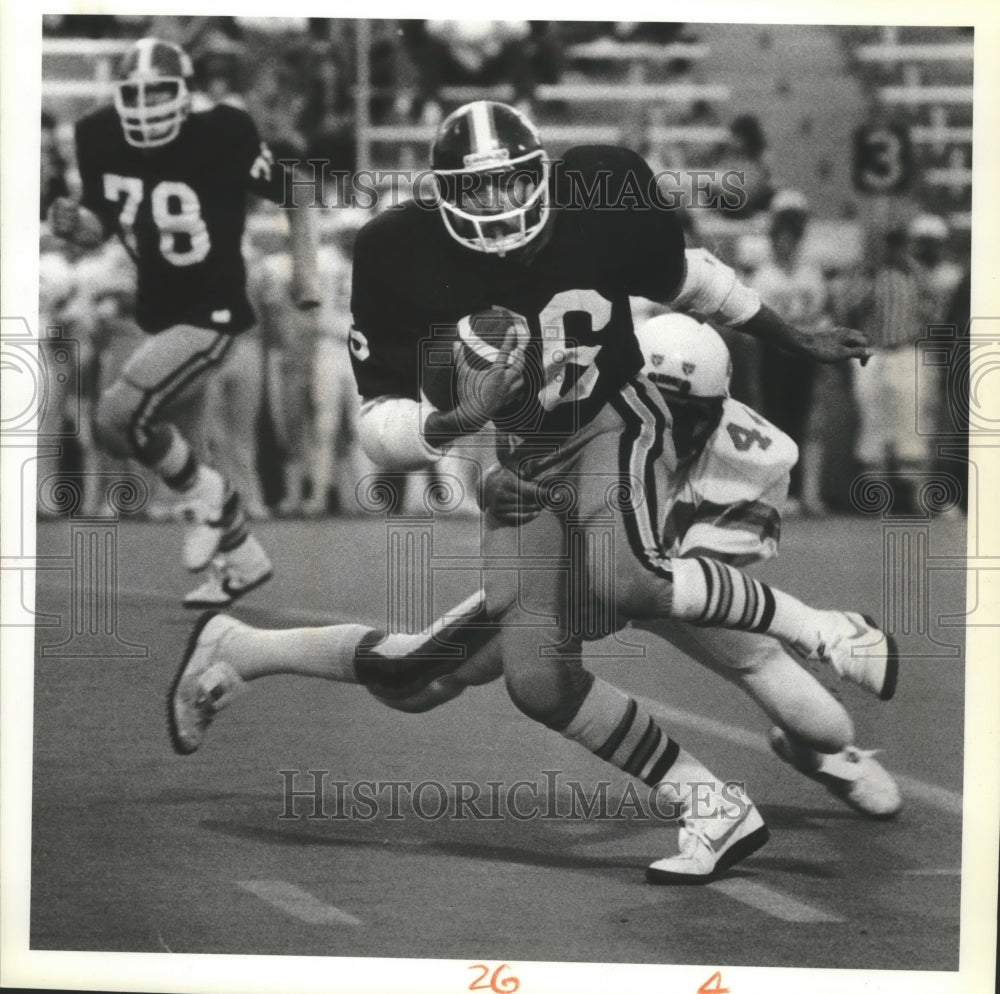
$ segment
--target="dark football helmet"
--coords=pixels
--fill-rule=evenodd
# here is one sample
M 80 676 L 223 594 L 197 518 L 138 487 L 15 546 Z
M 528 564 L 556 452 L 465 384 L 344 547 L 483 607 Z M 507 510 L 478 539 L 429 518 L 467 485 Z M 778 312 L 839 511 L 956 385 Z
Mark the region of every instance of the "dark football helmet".
M 135 147 L 145 149 L 163 146 L 176 138 L 191 108 L 191 95 L 187 83 L 193 74 L 193 65 L 187 54 L 178 45 L 153 38 L 144 38 L 135 43 L 124 56 L 120 66 L 115 91 L 115 107 L 120 118 L 126 140 Z
M 438 206 L 448 233 L 465 247 L 480 252 L 503 255 L 529 243 L 543 231 L 549 215 L 549 164 L 536 127 L 515 108 L 494 101 L 477 101 L 458 108 L 443 121 L 431 148 L 431 165 L 438 184 Z

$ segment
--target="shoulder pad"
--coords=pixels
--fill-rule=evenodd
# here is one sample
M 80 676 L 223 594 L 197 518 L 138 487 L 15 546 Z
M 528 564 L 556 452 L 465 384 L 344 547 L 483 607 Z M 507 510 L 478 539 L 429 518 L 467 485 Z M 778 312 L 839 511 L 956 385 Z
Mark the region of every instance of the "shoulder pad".
M 764 494 L 788 473 L 798 460 L 798 447 L 788 436 L 744 404 L 727 397 L 724 403 L 722 421 L 707 444 L 695 468 L 701 486 L 739 494 L 734 499 L 748 499 L 748 495 Z

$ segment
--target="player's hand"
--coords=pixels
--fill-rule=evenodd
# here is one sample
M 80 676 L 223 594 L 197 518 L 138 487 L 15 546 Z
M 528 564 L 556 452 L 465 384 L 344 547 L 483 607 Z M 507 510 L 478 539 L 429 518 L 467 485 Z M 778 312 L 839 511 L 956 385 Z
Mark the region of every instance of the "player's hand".
M 79 203 L 71 198 L 59 197 L 54 200 L 49 210 L 48 221 L 52 232 L 55 236 L 70 241 L 74 241 L 80 229 L 81 221 L 81 208 Z
M 818 328 L 802 335 L 798 342 L 803 350 L 818 362 L 831 363 L 857 358 L 864 366 L 873 353 L 867 336 L 861 331 L 844 327 Z
M 512 471 L 497 464 L 488 470 L 484 477 L 480 495 L 480 506 L 483 511 L 488 512 L 502 524 L 510 526 L 522 525 L 534 519 L 542 510 L 538 495 L 538 488 L 536 484 L 521 479 Z
M 475 363 L 464 349 L 459 349 L 457 387 L 457 408 L 468 422 L 481 426 L 519 411 L 524 403 L 527 382 L 525 349 L 519 338 L 516 327 L 512 324 L 507 329 L 495 360 L 484 366 Z

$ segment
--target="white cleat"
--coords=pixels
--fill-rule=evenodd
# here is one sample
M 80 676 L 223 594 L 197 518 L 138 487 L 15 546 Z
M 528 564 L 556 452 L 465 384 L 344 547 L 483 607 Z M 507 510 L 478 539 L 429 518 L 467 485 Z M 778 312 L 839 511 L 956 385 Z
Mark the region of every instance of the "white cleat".
M 205 579 L 200 585 L 185 596 L 182 603 L 185 608 L 202 610 L 211 609 L 221 609 L 230 605 L 234 597 L 224 588 L 225 561 L 221 556 L 217 556 L 211 563 L 205 574 Z
M 183 604 L 185 608 L 196 609 L 225 608 L 246 594 L 268 581 L 273 575 L 272 562 L 254 535 L 250 535 L 236 548 L 225 552 L 213 559 L 204 583 L 184 597 Z
M 697 818 L 684 817 L 679 832 L 679 851 L 677 855 L 653 862 L 646 870 L 646 880 L 651 883 L 666 885 L 694 885 L 705 884 L 717 879 L 728 869 L 765 845 L 769 838 L 769 831 L 755 806 L 741 792 L 742 808 L 732 817 L 723 816 L 724 807 L 715 818 Z M 726 803 L 730 805 L 737 803 L 733 797 L 727 797 Z
M 830 629 L 817 633 L 818 646 L 811 650 L 792 643 L 784 643 L 791 651 L 806 662 L 822 662 L 830 665 L 841 678 L 853 682 L 884 701 L 890 700 L 895 693 L 898 679 L 898 649 L 895 639 L 880 630 L 871 617 L 852 612 L 829 611 L 824 613 L 830 620 Z
M 195 752 L 201 744 L 209 726 L 217 713 L 226 707 L 245 687 L 245 683 L 230 663 L 218 658 L 220 643 L 233 629 L 242 625 L 237 619 L 208 612 L 199 619 L 191 633 L 177 674 L 168 694 L 168 717 L 171 739 L 175 751 L 183 755 Z
M 223 533 L 221 522 L 225 502 L 228 495 L 228 487 L 224 478 L 215 469 L 200 464 L 196 481 L 177 506 L 177 516 L 184 524 L 183 558 L 185 567 L 190 571 L 197 572 L 206 568 L 216 555 Z
M 885 819 L 895 816 L 902 808 L 902 798 L 895 780 L 874 757 L 875 752 L 850 746 L 835 754 L 819 753 L 807 747 L 799 746 L 779 727 L 773 727 L 769 734 L 770 745 L 778 757 L 806 776 L 825 787 L 830 793 L 855 810 L 871 818 Z

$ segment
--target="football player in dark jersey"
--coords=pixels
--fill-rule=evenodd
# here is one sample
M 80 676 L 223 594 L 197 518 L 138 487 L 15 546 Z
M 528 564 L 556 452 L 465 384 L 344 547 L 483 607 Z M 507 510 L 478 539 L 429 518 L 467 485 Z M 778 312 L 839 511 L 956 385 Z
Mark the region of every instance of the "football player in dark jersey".
M 666 794 L 687 813 L 683 852 L 649 870 L 655 882 L 704 882 L 764 844 L 768 830 L 745 795 L 732 817 L 699 818 L 692 810 L 692 785 L 715 778 L 673 740 L 646 707 L 586 670 L 581 663 L 581 602 L 612 616 L 611 630 L 631 619 L 664 618 L 774 635 L 804 657 L 828 661 L 884 697 L 892 694 L 897 666 L 895 645 L 860 615 L 816 610 L 708 556 L 670 559 L 660 542 L 664 495 L 672 465 L 671 411 L 641 373 L 643 363 L 628 304 L 632 294 L 691 311 L 825 361 L 868 356 L 864 337 L 845 328 L 807 337 L 778 318 L 718 260 L 701 250 L 687 250 L 677 215 L 655 201 L 652 171 L 640 157 L 622 148 L 581 146 L 550 165 L 534 127 L 513 108 L 482 100 L 459 109 L 442 123 L 431 156 L 439 194 L 433 206 L 416 201 L 377 217 L 359 233 L 354 258 L 352 356 L 363 403 L 358 428 L 368 455 L 385 468 L 410 469 L 434 462 L 448 443 L 492 423 L 500 433 L 501 474 L 552 497 L 541 513 L 512 528 L 487 508 L 486 577 L 487 615 L 502 620 L 500 635 L 506 688 L 521 711 Z M 223 627 L 209 624 L 193 636 L 172 697 L 175 743 L 184 752 L 184 729 L 207 725 L 217 701 L 205 672 L 218 669 L 215 648 Z M 340 645 L 343 629 L 259 633 L 262 648 L 287 662 L 297 649 L 313 661 L 326 633 Z M 453 376 L 428 378 L 430 350 L 458 340 Z M 733 809 L 716 791 L 714 812 Z M 586 554 L 588 546 L 612 551 L 602 558 Z
M 145 37 L 124 55 L 115 89 L 114 106 L 103 106 L 77 122 L 75 137 L 82 191 L 81 202 L 61 197 L 51 206 L 50 223 L 54 234 L 82 246 L 94 246 L 116 233 L 134 258 L 138 273 L 137 321 L 149 336 L 98 401 L 94 426 L 99 443 L 114 455 L 134 457 L 157 473 L 180 497 L 180 512 L 185 521 L 184 562 L 188 570 L 221 569 L 223 589 L 232 600 L 266 581 L 271 576 L 271 560 L 248 530 L 240 498 L 216 470 L 200 462 L 191 445 L 167 419 L 172 409 L 203 388 L 207 374 L 218 365 L 237 335 L 252 326 L 255 319 L 245 292 L 245 269 L 241 248 L 249 192 L 281 204 L 285 199 L 285 176 L 245 111 L 223 103 L 194 113 L 188 84 L 193 70 L 187 54 L 173 43 Z M 309 210 L 289 209 L 289 217 L 299 307 L 316 307 L 315 242 Z

